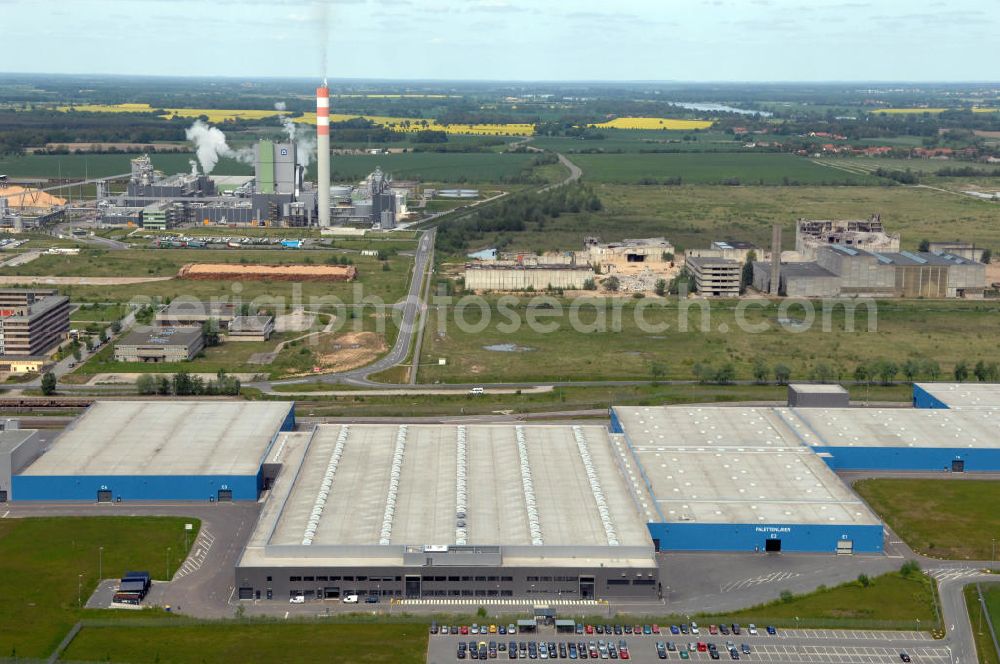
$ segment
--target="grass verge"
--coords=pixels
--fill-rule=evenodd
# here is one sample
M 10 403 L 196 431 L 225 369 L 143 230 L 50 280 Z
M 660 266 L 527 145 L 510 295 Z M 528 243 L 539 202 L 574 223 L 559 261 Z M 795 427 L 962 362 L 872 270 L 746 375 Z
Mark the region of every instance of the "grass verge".
M 90 518 L 47 518 L 13 519 L 0 521 L 0 619 L 0 656 L 19 657 L 43 657 L 52 652 L 72 625 L 83 616 L 96 614 L 79 608 L 78 598 L 85 602 L 97 585 L 99 566 L 105 578 L 119 577 L 127 570 L 147 570 L 157 579 L 169 578 L 188 554 L 184 549 L 184 523 L 191 523 L 200 528 L 198 519 L 147 517 L 94 517 Z M 127 620 L 135 612 L 103 612 L 113 614 Z
M 1000 516 L 995 508 L 1000 502 L 1000 481 L 960 480 L 873 479 L 858 481 L 853 487 L 868 503 L 912 549 L 926 555 L 946 559 L 989 560 L 992 554 L 992 539 L 1000 533 Z
M 1000 664 L 1000 658 L 997 657 L 996 648 L 992 640 L 987 623 L 987 616 L 983 614 L 975 584 L 964 587 L 964 593 L 967 605 L 978 656 L 979 664 Z M 989 615 L 992 620 L 994 630 L 1000 635 L 1000 585 L 986 585 L 983 589 Z

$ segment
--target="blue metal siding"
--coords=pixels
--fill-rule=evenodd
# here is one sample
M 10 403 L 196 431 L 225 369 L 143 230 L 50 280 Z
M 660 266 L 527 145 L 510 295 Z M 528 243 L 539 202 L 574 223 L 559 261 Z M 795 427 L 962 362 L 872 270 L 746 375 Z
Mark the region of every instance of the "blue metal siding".
M 1000 448 L 987 449 L 967 448 L 853 447 L 816 447 L 815 450 L 831 469 L 844 471 L 855 470 L 945 471 L 950 471 L 953 459 L 965 461 L 964 468 L 966 472 L 1000 472 Z
M 610 422 L 609 429 L 611 433 L 622 434 L 624 433 L 624 429 L 613 407 L 610 410 Z
M 919 385 L 914 384 L 913 388 L 912 403 L 915 408 L 930 409 L 950 409 L 949 405 L 930 394 Z
M 219 490 L 231 489 L 233 500 L 257 500 L 262 480 L 261 471 L 255 475 L 239 476 L 52 476 L 21 475 L 12 477 L 12 499 L 18 501 L 96 501 L 98 491 L 104 488 L 112 491 L 113 500 L 133 501 L 181 500 L 206 501 L 217 498 Z
M 282 423 L 279 430 L 285 432 L 294 430 L 296 423 L 295 417 L 294 402 L 293 402 L 290 407 L 289 411 L 285 419 Z
M 670 523 L 649 523 L 648 527 L 651 537 L 658 542 L 660 551 L 764 551 L 767 539 L 781 539 L 781 552 L 806 552 L 835 553 L 838 541 L 847 540 L 853 541 L 853 551 L 857 553 L 880 553 L 883 549 L 883 527 L 879 525 L 752 524 Z

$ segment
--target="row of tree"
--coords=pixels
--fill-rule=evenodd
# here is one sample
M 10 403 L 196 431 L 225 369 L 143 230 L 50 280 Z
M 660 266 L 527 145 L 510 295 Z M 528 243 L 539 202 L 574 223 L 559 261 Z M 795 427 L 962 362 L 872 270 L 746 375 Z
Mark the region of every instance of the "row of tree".
M 217 395 L 239 395 L 241 390 L 241 383 L 239 379 L 229 375 L 225 371 L 221 370 L 216 374 L 216 378 L 205 381 L 201 376 L 188 374 L 187 372 L 178 372 L 172 376 L 147 374 L 140 376 L 136 383 L 137 390 L 140 395 L 172 395 L 176 396 Z

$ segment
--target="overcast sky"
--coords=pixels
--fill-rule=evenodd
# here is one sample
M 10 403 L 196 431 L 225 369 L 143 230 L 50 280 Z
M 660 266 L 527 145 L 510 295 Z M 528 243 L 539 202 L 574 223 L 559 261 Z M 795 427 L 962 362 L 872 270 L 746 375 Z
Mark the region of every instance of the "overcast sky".
M 326 0 L 0 0 L 0 71 L 134 74 L 308 77 L 321 75 L 324 32 L 329 45 L 326 70 L 331 77 L 413 79 L 766 81 L 842 81 L 855 80 L 960 81 L 1000 79 L 1000 13 L 995 0 Z

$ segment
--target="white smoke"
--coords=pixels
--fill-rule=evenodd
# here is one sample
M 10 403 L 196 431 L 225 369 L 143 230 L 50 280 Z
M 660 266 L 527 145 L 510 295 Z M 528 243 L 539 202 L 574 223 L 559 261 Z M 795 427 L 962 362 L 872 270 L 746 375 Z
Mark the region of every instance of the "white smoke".
M 212 172 L 220 159 L 224 157 L 233 159 L 246 164 L 253 164 L 254 160 L 252 148 L 243 148 L 239 150 L 234 150 L 227 144 L 225 134 L 219 129 L 198 119 L 185 132 L 187 140 L 195 144 L 195 152 L 203 173 L 207 175 Z
M 191 127 L 186 130 L 186 139 L 194 143 L 197 158 L 203 173 L 208 174 L 212 172 L 221 157 L 232 155 L 233 151 L 227 144 L 225 134 L 216 127 L 211 126 L 199 119 L 194 122 Z
M 285 115 L 279 117 L 288 140 L 296 144 L 296 158 L 297 164 L 305 168 L 309 166 L 316 152 L 316 140 L 314 136 L 308 132 L 299 132 L 299 127 L 291 118 Z M 274 107 L 280 111 L 284 111 L 286 107 L 285 102 L 277 102 Z
M 287 110 L 287 106 L 285 102 L 283 102 L 279 101 L 274 104 L 274 108 L 275 110 L 280 112 L 284 112 Z

